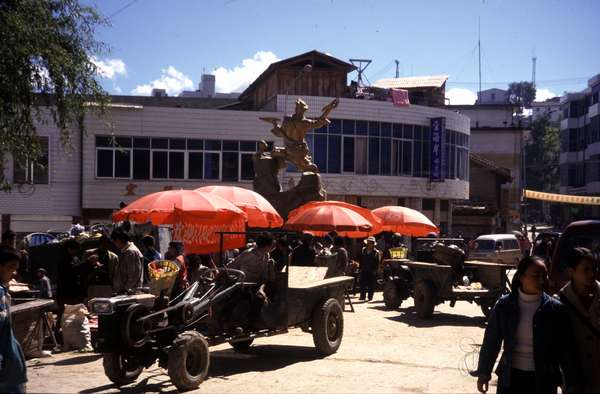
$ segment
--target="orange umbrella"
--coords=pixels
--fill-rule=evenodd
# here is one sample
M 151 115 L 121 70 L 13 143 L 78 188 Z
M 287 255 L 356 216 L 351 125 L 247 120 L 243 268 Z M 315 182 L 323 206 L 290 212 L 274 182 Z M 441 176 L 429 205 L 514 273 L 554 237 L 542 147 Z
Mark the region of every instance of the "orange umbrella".
M 199 219 L 209 222 L 222 222 L 229 218 L 241 215 L 245 218 L 246 214 L 230 202 L 220 197 L 196 191 L 188 190 L 170 190 L 149 194 L 134 201 L 124 208 L 113 214 L 113 221 L 117 221 L 128 220 L 139 223 L 151 222 L 155 225 L 166 224 L 174 224 L 177 219 L 175 212 L 176 208 Z
M 327 202 L 311 202 L 292 211 L 288 216 L 288 220 L 284 226 L 285 229 L 297 231 L 305 231 L 310 232 L 316 235 L 322 235 L 328 232 L 335 231 L 342 236 L 359 237 L 363 237 L 368 236 L 373 229 L 374 225 L 366 218 L 353 209 L 337 203 L 337 202 L 330 204 Z
M 373 210 L 372 212 L 381 219 L 383 231 L 397 232 L 404 235 L 413 236 L 425 236 L 432 232 L 439 232 L 438 228 L 422 213 L 413 209 L 400 206 L 385 206 Z
M 196 189 L 196 191 L 204 192 L 221 197 L 225 199 L 246 213 L 248 218 L 247 223 L 249 227 L 266 228 L 277 228 L 283 226 L 283 220 L 272 205 L 261 195 L 251 190 L 234 186 L 206 186 Z
M 113 221 L 128 220 L 140 223 L 151 222 L 155 225 L 168 224 L 174 224 L 174 239 L 183 241 L 186 253 L 208 253 L 220 251 L 220 236 L 217 232 L 243 232 L 245 228 L 246 214 L 238 208 L 223 198 L 210 194 L 188 190 L 171 190 L 149 194 L 133 202 L 113 215 Z M 224 240 L 224 249 L 231 249 L 243 246 L 245 242 L 245 235 L 225 235 Z
M 372 226 L 371 230 L 366 235 L 364 231 L 352 232 L 354 231 L 336 231 L 339 235 L 354 238 L 359 238 L 380 233 L 382 231 L 381 220 L 368 209 L 348 203 L 339 201 L 329 200 L 331 201 L 317 201 L 306 204 L 296 209 L 299 212 L 305 209 L 311 209 L 317 206 L 337 206 L 351 210 L 363 216 Z M 326 234 L 326 232 L 312 231 L 315 236 L 322 236 Z

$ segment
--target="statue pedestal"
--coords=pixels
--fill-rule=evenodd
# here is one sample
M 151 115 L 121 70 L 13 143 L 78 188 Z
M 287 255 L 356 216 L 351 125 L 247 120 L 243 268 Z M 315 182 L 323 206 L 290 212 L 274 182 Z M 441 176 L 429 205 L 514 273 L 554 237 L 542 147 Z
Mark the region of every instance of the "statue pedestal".
M 264 193 L 264 191 L 259 191 L 274 207 L 283 218 L 287 219 L 289 212 L 298 207 L 312 201 L 324 201 L 326 198 L 326 192 L 322 184 L 320 174 L 312 172 L 304 172 L 301 177 L 297 185 L 290 189 L 291 190 L 269 193 Z

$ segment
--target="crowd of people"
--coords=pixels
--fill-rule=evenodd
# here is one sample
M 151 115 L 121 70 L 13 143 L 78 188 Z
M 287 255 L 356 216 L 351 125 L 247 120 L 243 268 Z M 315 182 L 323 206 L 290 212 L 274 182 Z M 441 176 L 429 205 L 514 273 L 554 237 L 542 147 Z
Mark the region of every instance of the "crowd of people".
M 478 391 L 487 392 L 493 368 L 501 349 L 502 353 L 497 369 L 499 393 L 527 392 L 538 393 L 552 393 L 564 385 L 566 392 L 585 393 L 600 392 L 600 283 L 596 280 L 598 267 L 596 259 L 589 249 L 578 247 L 570 252 L 567 263 L 571 279 L 557 296 L 545 293 L 548 274 L 545 262 L 537 256 L 526 256 L 519 262 L 511 287 L 511 293 L 503 296 L 492 310 L 485 332 L 476 374 Z M 242 249 L 226 251 L 223 255 L 185 255 L 181 243 L 171 242 L 164 256 L 157 250 L 155 240 L 151 235 L 144 236 L 138 249 L 127 231 L 117 228 L 110 236 L 104 235 L 99 239 L 98 247 L 82 251 L 78 242 L 70 240 L 64 244 L 66 258 L 59 268 L 57 285 L 54 289 L 45 270 L 40 268 L 37 273 L 41 298 L 55 298 L 59 305 L 78 303 L 94 295 L 88 289 L 103 287 L 112 294 L 126 293 L 146 286 L 150 280 L 149 263 L 166 258 L 178 266 L 179 271 L 173 290 L 174 296 L 199 279 L 204 271 L 225 266 L 245 272 L 245 281 L 255 284 L 255 295 L 259 306 L 269 302 L 272 295 L 270 287 L 277 273 L 289 266 L 316 266 L 320 257 L 336 261 L 328 267 L 337 275 L 355 275 L 360 289 L 360 300 L 371 301 L 375 292 L 377 273 L 383 259 L 389 258 L 392 248 L 403 246 L 401 236 L 395 233 L 387 243 L 383 238 L 369 237 L 361 241 L 351 240 L 332 233 L 320 238 L 305 233 L 300 238 L 274 237 L 268 233 L 259 234 Z M 0 391 L 22 392 L 25 381 L 24 358 L 10 326 L 10 304 L 7 284 L 24 258 L 16 248 L 15 238 L 12 233 L 4 233 L 0 253 L 0 350 Z

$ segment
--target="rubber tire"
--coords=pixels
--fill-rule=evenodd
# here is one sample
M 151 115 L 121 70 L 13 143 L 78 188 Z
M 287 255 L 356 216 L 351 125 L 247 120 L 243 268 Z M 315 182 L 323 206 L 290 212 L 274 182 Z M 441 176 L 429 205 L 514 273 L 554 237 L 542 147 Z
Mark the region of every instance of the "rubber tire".
M 195 331 L 186 331 L 178 335 L 168 353 L 167 370 L 172 383 L 181 391 L 196 389 L 207 377 L 210 361 L 208 344 L 204 337 L 199 333 Z M 190 355 L 197 358 L 197 360 L 200 364 L 192 374 L 188 370 L 188 363 Z
M 129 384 L 135 382 L 143 370 L 143 365 L 138 365 L 133 369 L 127 371 L 123 363 L 122 355 L 117 353 L 107 353 L 103 355 L 103 365 L 105 374 L 115 385 L 120 386 Z
M 343 333 L 343 310 L 339 302 L 333 298 L 329 298 L 313 312 L 312 326 L 313 340 L 318 353 L 324 356 L 331 355 L 337 351 L 341 344 Z M 335 336 L 329 339 L 328 330 L 330 322 L 330 318 L 336 319 Z
M 134 323 L 133 320 L 144 316 L 150 314 L 149 309 L 145 305 L 141 304 L 132 304 L 127 308 L 121 324 L 121 336 L 125 344 L 132 347 L 137 348 L 143 347 L 149 339 L 149 335 L 146 335 L 141 339 L 136 340 L 131 338 L 131 334 L 132 324 L 137 324 L 137 322 Z
M 402 301 L 399 297 L 397 287 L 393 281 L 388 280 L 384 282 L 383 289 L 383 298 L 386 308 L 391 309 L 396 309 L 401 306 Z
M 235 342 L 230 342 L 230 344 L 235 352 L 241 352 L 239 353 L 247 352 L 250 348 L 254 340 L 253 338 L 247 340 Z
M 429 281 L 420 281 L 415 284 L 414 293 L 414 302 L 418 317 L 424 319 L 430 318 L 433 314 L 434 309 L 435 305 L 435 301 L 436 293 L 434 285 Z

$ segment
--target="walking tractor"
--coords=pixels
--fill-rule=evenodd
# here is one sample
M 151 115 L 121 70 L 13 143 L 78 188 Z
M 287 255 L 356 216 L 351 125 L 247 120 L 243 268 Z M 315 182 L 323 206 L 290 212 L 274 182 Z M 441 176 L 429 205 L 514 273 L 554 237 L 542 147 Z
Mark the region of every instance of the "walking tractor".
M 202 278 L 173 300 L 148 294 L 125 295 L 108 298 L 96 298 L 89 301 L 91 312 L 99 316 L 99 323 L 96 349 L 103 354 L 103 363 L 106 376 L 118 386 L 134 382 L 145 367 L 150 367 L 158 360 L 159 366 L 166 368 L 173 384 L 180 390 L 196 389 L 207 376 L 210 362 L 209 347 L 228 342 L 236 352 L 248 350 L 255 338 L 287 333 L 290 328 L 299 328 L 312 335 L 317 352 L 324 356 L 335 353 L 341 344 L 344 326 L 343 311 L 344 292 L 351 283 L 353 278 L 344 276 L 324 279 L 327 268 L 317 267 L 288 267 L 278 274 L 270 292 L 270 301 L 267 305 L 257 301 L 255 294 L 257 285 L 245 281 L 245 273 L 234 269 L 206 270 Z
M 417 314 L 421 318 L 428 318 L 432 316 L 435 306 L 449 300 L 453 307 L 457 301 L 463 301 L 474 302 L 480 306 L 483 314 L 487 317 L 498 299 L 509 290 L 509 283 L 506 273 L 513 265 L 477 261 L 465 259 L 464 246 L 464 239 L 445 239 L 423 238 L 416 241 L 415 260 L 391 258 L 383 261 L 384 281 L 383 295 L 386 307 L 392 309 L 398 308 L 402 302 L 412 296 Z

